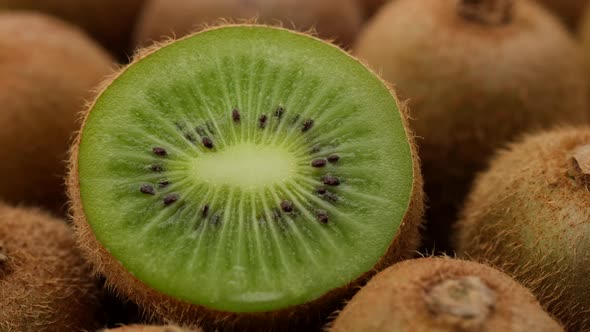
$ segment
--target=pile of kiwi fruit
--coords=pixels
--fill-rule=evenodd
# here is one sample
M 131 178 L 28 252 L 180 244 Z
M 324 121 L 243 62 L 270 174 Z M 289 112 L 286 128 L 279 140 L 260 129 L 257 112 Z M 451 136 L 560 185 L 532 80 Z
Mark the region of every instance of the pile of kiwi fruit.
M 0 331 L 205 332 L 211 331 L 450 332 L 590 331 L 590 33 L 590 1 L 578 0 L 82 0 L 0 0 L 0 243 Z

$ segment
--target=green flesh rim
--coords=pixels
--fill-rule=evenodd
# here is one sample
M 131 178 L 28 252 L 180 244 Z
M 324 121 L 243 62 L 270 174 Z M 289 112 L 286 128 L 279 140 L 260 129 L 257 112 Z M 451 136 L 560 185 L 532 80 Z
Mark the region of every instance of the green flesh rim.
M 210 30 L 170 44 L 127 68 L 100 96 L 85 123 L 78 158 L 81 197 L 86 218 L 99 242 L 134 276 L 151 287 L 174 298 L 220 311 L 241 312 L 273 311 L 313 301 L 333 289 L 344 286 L 370 270 L 385 253 L 396 234 L 410 202 L 413 179 L 411 151 L 396 100 L 381 81 L 356 60 L 339 49 L 310 37 L 281 29 L 252 26 L 233 26 Z M 341 158 L 322 167 L 311 167 L 312 162 L 335 154 Z M 322 184 L 328 174 L 339 179 L 339 186 Z M 165 148 L 166 156 L 153 152 L 156 147 Z M 319 187 L 327 188 L 327 194 L 318 194 Z M 204 146 L 208 137 L 214 147 Z

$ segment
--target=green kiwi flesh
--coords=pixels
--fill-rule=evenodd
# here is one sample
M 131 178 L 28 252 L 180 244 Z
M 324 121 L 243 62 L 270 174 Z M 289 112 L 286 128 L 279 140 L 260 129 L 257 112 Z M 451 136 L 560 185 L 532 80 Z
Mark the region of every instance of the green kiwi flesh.
M 108 85 L 90 109 L 72 157 L 69 184 L 76 222 L 81 229 L 82 242 L 104 247 L 130 275 L 109 264 L 110 258 L 90 250 L 91 259 L 101 266 L 112 284 L 154 306 L 148 295 L 138 294 L 136 280 L 170 299 L 219 311 L 241 313 L 274 311 L 313 302 L 331 291 L 345 287 L 386 261 L 399 259 L 415 248 L 422 205 L 419 173 L 413 149 L 413 138 L 408 135 L 399 103 L 384 83 L 359 62 L 336 47 L 306 35 L 282 29 L 259 26 L 226 26 L 202 32 L 159 48 L 130 65 Z
M 512 274 L 538 297 L 542 304 L 571 331 L 588 331 L 590 327 L 590 233 L 589 181 L 590 177 L 590 128 L 584 127 L 577 129 L 567 128 L 531 135 L 498 154 L 491 164 L 490 169 L 478 177 L 458 223 L 457 251 L 460 255 L 489 262 Z

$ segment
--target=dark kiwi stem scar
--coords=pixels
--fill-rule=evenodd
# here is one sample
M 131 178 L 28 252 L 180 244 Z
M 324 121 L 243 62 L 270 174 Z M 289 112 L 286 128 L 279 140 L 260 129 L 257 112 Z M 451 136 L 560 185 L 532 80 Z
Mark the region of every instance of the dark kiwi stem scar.
M 259 128 L 264 129 L 266 126 L 267 119 L 267 115 L 266 114 L 262 114 L 259 119 Z
M 283 200 L 280 204 L 281 209 L 285 212 L 288 213 L 293 211 L 293 202 L 292 202 L 288 200 Z
M 340 184 L 340 180 L 338 177 L 331 175 L 327 175 L 323 177 L 323 183 L 327 185 L 333 186 L 337 186 Z
M 306 132 L 310 130 L 313 126 L 314 125 L 314 121 L 311 119 L 309 119 L 303 122 L 302 132 Z
M 164 204 L 164 205 L 168 206 L 178 201 L 180 197 L 180 195 L 176 193 L 173 193 L 166 195 L 163 200 Z
M 317 209 L 315 212 L 317 220 L 322 223 L 325 224 L 327 224 L 329 220 L 328 219 L 328 215 L 327 211 L 321 209 Z
M 168 153 L 167 153 L 166 149 L 165 149 L 161 147 L 154 147 L 152 150 L 154 154 L 158 155 L 159 156 L 167 156 Z
M 241 116 L 239 110 L 236 108 L 235 107 L 232 111 L 232 119 L 234 123 L 240 123 L 241 119 Z
M 333 163 L 337 163 L 340 159 L 340 156 L 336 154 L 332 154 L 327 157 L 327 161 L 333 164 Z
M 577 184 L 584 187 L 588 190 L 590 190 L 590 145 L 584 145 L 576 148 L 573 152 L 569 159 L 569 167 L 567 173 L 568 176 L 576 181 Z
M 202 144 L 207 148 L 212 149 L 214 147 L 214 143 L 213 142 L 209 137 L 205 136 L 202 139 Z
M 205 205 L 202 210 L 201 215 L 204 219 L 205 218 L 208 216 L 209 209 L 209 205 Z
M 145 184 L 140 186 L 140 192 L 145 194 L 154 195 L 157 193 L 152 185 Z
M 466 19 L 480 24 L 493 25 L 501 25 L 509 23 L 512 19 L 513 14 L 514 0 L 459 0 L 457 9 L 459 14 Z
M 325 159 L 316 159 L 311 162 L 311 166 L 316 168 L 320 168 L 325 166 L 327 163 Z

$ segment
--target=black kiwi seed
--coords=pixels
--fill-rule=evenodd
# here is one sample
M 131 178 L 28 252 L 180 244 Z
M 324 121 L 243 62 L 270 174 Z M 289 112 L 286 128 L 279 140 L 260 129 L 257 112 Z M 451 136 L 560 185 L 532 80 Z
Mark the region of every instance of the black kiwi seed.
M 158 172 L 158 173 L 163 171 L 163 167 L 161 165 L 155 164 L 150 166 L 150 170 L 153 172 Z
M 213 142 L 209 137 L 205 136 L 202 139 L 202 144 L 207 148 L 212 149 L 214 147 L 214 143 Z
M 166 187 L 171 183 L 167 180 L 162 180 L 164 181 L 160 181 L 158 184 L 158 187 L 160 188 L 164 188 Z
M 307 120 L 303 122 L 302 132 L 306 132 L 312 128 L 314 124 L 314 121 L 310 119 Z
M 232 111 L 232 118 L 235 123 L 239 123 L 241 119 L 241 117 L 240 113 L 238 109 L 234 108 Z
M 147 185 L 141 185 L 140 190 L 140 192 L 145 194 L 154 195 L 156 194 L 155 190 L 153 186 L 149 185 L 145 184 Z
M 325 166 L 327 162 L 326 161 L 325 159 L 315 159 L 317 160 L 313 160 L 311 164 L 312 167 L 320 168 Z
M 193 143 L 197 141 L 196 140 L 195 136 L 191 133 L 185 133 L 184 137 L 189 141 Z
M 293 210 L 293 204 L 292 202 L 287 200 L 283 200 L 280 205 L 282 210 L 287 213 L 292 212 Z
M 206 218 L 208 214 L 209 210 L 209 205 L 205 205 L 202 210 L 201 214 L 203 218 Z
M 259 119 L 259 128 L 264 129 L 266 126 L 267 119 L 267 115 L 263 114 L 262 114 Z
M 327 211 L 320 209 L 318 209 L 315 211 L 318 221 L 324 224 L 328 223 L 328 216 Z
M 332 154 L 327 157 L 328 162 L 333 163 L 335 163 L 339 161 L 340 160 L 340 156 L 336 154 Z
M 323 183 L 327 185 L 334 186 L 338 186 L 340 183 L 340 181 L 338 177 L 331 175 L 327 175 L 323 177 Z
M 172 193 L 165 196 L 163 201 L 166 206 L 170 205 L 176 202 L 180 198 L 179 194 L 175 193 Z
M 321 195 L 325 194 L 326 192 L 326 188 L 324 187 L 320 187 L 316 189 L 316 192 Z
M 275 111 L 275 116 L 280 119 L 284 113 L 285 110 L 284 109 L 282 106 L 278 106 L 276 110 Z
M 158 155 L 159 156 L 167 156 L 167 152 L 164 148 L 160 147 L 154 147 L 152 150 L 154 154 Z

